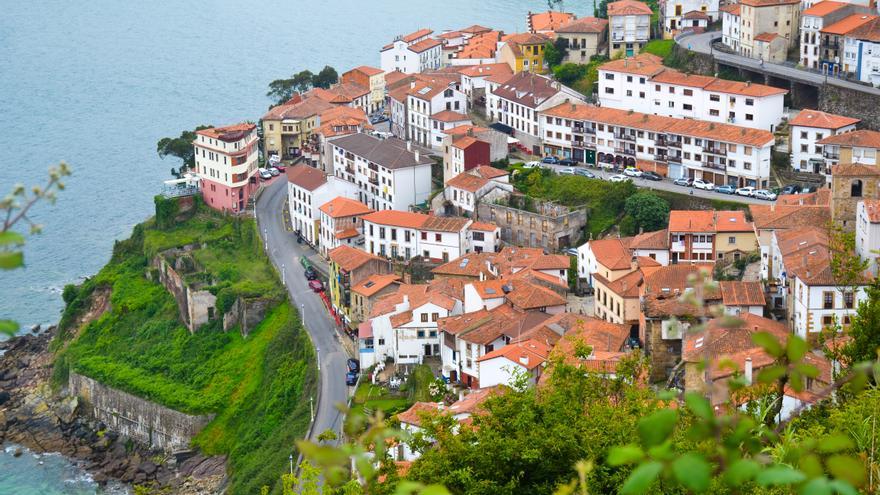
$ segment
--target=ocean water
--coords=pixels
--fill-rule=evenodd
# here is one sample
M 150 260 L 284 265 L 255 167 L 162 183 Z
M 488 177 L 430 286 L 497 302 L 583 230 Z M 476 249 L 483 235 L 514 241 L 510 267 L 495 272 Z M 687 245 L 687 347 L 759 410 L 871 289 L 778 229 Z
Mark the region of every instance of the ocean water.
M 59 454 L 35 454 L 23 448 L 20 457 L 15 457 L 14 453 L 21 448 L 14 445 L 6 445 L 0 451 L 0 494 L 7 495 L 122 495 L 130 493 L 128 489 L 118 484 L 110 484 L 102 488 L 97 487 L 90 476 L 81 469 Z
M 379 65 L 379 48 L 397 36 L 426 26 L 438 31 L 479 24 L 515 33 L 526 29 L 526 12 L 547 10 L 547 0 L 325 0 L 311 3 L 301 0 L 259 0 L 252 3 L 228 0 L 155 0 L 144 2 L 43 0 L 39 2 L 4 2 L 0 25 L 0 193 L 3 197 L 17 184 L 34 185 L 44 182 L 48 167 L 64 159 L 75 170 L 55 205 L 39 204 L 30 217 L 45 228 L 42 234 L 28 237 L 25 253 L 26 269 L 0 273 L 0 318 L 13 318 L 26 327 L 56 322 L 63 304 L 59 295 L 64 285 L 94 274 L 109 258 L 114 240 L 127 237 L 132 227 L 152 215 L 152 199 L 177 163 L 172 157 L 162 161 L 156 154 L 156 141 L 202 124 L 222 125 L 247 120 L 257 121 L 271 102 L 264 96 L 269 82 L 307 68 L 315 72 L 328 64 L 341 73 L 355 65 Z M 48 485 L 63 478 L 29 474 L 47 471 L 27 459 L 0 455 L 0 493 L 84 493 L 65 484 Z M 579 15 L 591 15 L 592 1 L 567 1 L 563 8 Z

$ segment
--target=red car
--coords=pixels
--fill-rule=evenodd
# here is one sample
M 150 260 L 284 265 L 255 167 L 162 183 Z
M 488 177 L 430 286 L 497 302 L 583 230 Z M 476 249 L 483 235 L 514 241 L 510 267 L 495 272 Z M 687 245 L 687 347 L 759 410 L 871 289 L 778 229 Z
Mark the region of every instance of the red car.
M 320 292 L 324 291 L 324 287 L 322 282 L 319 280 L 310 280 L 308 283 L 309 287 L 315 292 Z

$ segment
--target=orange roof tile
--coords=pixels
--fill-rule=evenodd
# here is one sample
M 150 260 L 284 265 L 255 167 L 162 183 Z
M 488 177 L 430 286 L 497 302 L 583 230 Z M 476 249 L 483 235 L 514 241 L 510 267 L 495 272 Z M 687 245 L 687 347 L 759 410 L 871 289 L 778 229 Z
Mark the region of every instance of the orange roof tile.
M 726 306 L 764 306 L 766 302 L 765 300 L 763 286 L 760 282 L 736 281 L 719 281 L 722 298 L 722 303 Z
M 558 33 L 601 33 L 607 29 L 608 25 L 608 20 L 594 17 L 583 17 L 559 26 L 554 32 Z
M 341 269 L 349 272 L 358 268 L 368 262 L 374 260 L 382 261 L 381 259 L 362 250 L 349 246 L 343 245 L 333 249 L 328 253 L 330 260 L 337 264 Z
M 313 191 L 327 182 L 326 176 L 322 171 L 304 164 L 299 164 L 286 169 L 286 175 L 289 182 L 308 191 Z
M 765 230 L 788 229 L 806 225 L 823 225 L 831 221 L 830 210 L 827 204 L 819 206 L 795 206 L 775 204 L 776 205 L 749 205 L 750 213 L 757 230 Z
M 804 109 L 797 114 L 797 116 L 789 121 L 789 126 L 796 126 L 829 129 L 837 129 L 856 124 L 862 120 L 858 119 L 809 109 Z M 820 2 L 824 4 L 829 2 Z
M 479 222 L 475 221 L 468 227 L 470 230 L 477 231 L 494 232 L 500 228 L 496 225 L 491 223 L 485 222 Z
M 608 3 L 607 8 L 607 12 L 609 16 L 618 15 L 651 15 L 653 10 L 645 3 L 633 0 L 619 0 L 615 2 Z
M 467 172 L 463 172 L 447 181 L 447 186 L 463 190 L 468 192 L 475 193 L 481 188 L 488 184 L 489 180 L 477 176 Z
M 483 143 L 488 144 L 472 136 L 464 136 L 453 142 L 452 146 L 459 149 L 466 149 L 475 144 Z
M 441 45 L 441 42 L 437 40 L 429 38 L 418 42 L 413 44 L 408 47 L 409 50 L 415 53 L 420 53 Z
M 656 250 L 668 249 L 669 245 L 669 238 L 667 229 L 651 232 L 647 232 L 634 236 L 629 243 L 629 248 L 633 250 L 637 249 Z
M 318 207 L 319 210 L 333 218 L 338 218 L 365 214 L 374 211 L 364 204 L 356 200 L 339 196 Z
M 498 74 L 512 75 L 512 70 L 507 63 L 493 63 L 491 64 L 484 64 L 474 65 L 461 70 L 460 74 L 470 77 L 483 77 Z
M 813 16 L 822 17 L 848 5 L 846 3 L 828 0 L 824 0 L 814 4 L 809 8 L 802 12 L 802 16 Z
M 528 22 L 531 32 L 554 31 L 559 27 L 575 19 L 574 13 L 548 11 L 539 13 L 528 13 Z
M 880 200 L 874 199 L 863 199 L 867 217 L 869 222 L 874 223 L 880 223 Z
M 746 221 L 744 212 L 740 210 L 725 211 L 703 210 L 672 210 L 670 214 L 668 232 L 740 232 L 753 231 L 753 225 Z
M 471 172 L 484 178 L 488 179 L 492 179 L 509 175 L 508 171 L 499 169 L 488 165 L 479 165 L 470 171 Z
M 846 36 L 860 40 L 864 40 L 877 42 L 880 41 L 880 18 L 875 18 L 849 31 Z
M 878 17 L 877 16 L 865 14 L 854 14 L 828 26 L 823 27 L 819 32 L 826 34 L 845 35 L 856 28 Z
M 393 274 L 374 274 L 369 277 L 359 282 L 351 287 L 352 291 L 357 293 L 366 297 L 370 297 L 377 293 L 383 289 L 390 286 L 395 282 L 401 280 L 400 276 Z
M 782 37 L 779 34 L 770 32 L 764 32 L 754 36 L 754 41 L 766 42 L 768 43 L 773 41 L 774 39 Z
M 736 16 L 741 16 L 741 6 L 738 2 L 733 4 L 728 4 L 720 7 L 719 10 Z
M 364 65 L 361 65 L 350 70 L 349 72 L 358 71 L 370 76 L 379 75 L 385 72 L 378 68 L 373 67 Z
M 367 214 L 362 217 L 363 221 L 377 224 L 400 227 L 413 228 L 420 228 L 427 220 L 429 216 L 424 214 L 411 212 L 392 210 L 382 210 Z
M 510 344 L 486 354 L 477 360 L 479 363 L 498 358 L 503 358 L 520 365 L 529 370 L 535 369 L 545 363 L 550 352 L 550 348 L 543 343 L 536 340 L 529 340 L 527 341 L 514 343 Z
M 430 415 L 439 413 L 443 408 L 442 403 L 426 402 L 416 402 L 415 404 L 405 411 L 398 413 L 397 417 L 400 423 L 407 424 L 419 427 L 422 423 L 423 418 Z
M 656 115 L 645 114 L 628 110 L 564 103 L 544 111 L 544 115 L 597 122 L 650 131 L 704 138 L 717 141 L 755 146 L 765 146 L 772 145 L 775 141 L 773 134 L 768 131 L 720 123 L 714 123 L 690 119 L 680 119 Z
M 740 4 L 755 7 L 763 7 L 776 6 L 788 4 L 795 4 L 800 3 L 800 0 L 740 0 Z
M 247 123 L 240 123 L 232 125 L 220 127 L 213 127 L 196 131 L 196 134 L 203 135 L 215 139 L 227 142 L 233 142 L 241 140 L 256 128 L 255 124 Z
M 359 236 L 361 233 L 355 228 L 348 228 L 335 232 L 334 237 L 339 240 L 347 239 Z
M 831 172 L 832 176 L 873 176 L 880 175 L 880 167 L 873 165 L 842 163 L 837 165 L 833 165 L 831 168 Z
M 456 122 L 471 121 L 468 115 L 450 110 L 444 110 L 431 115 L 431 119 L 443 122 Z
M 673 294 L 677 291 L 682 292 L 691 285 L 688 278 L 702 272 L 707 272 L 710 276 L 714 267 L 712 264 L 676 264 L 657 268 L 645 277 L 644 284 L 644 294 L 658 294 L 662 295 Z M 714 297 L 707 295 L 706 298 L 720 298 L 720 294 Z
M 472 277 L 474 278 L 479 277 L 481 273 L 493 278 L 493 276 L 487 267 L 487 262 L 494 260 L 495 253 L 488 253 L 482 252 L 480 253 L 469 253 L 449 262 L 436 267 L 432 271 L 435 275 L 458 276 Z
M 434 215 L 429 215 L 420 228 L 421 230 L 441 232 L 459 232 L 465 228 L 470 221 L 469 219 L 461 217 L 442 217 Z
M 631 268 L 632 255 L 627 242 L 624 239 L 612 238 L 589 241 L 589 247 L 598 263 L 611 270 L 622 270 Z
M 876 148 L 880 149 L 880 132 L 871 130 L 856 130 L 825 137 L 816 144 L 827 145 L 837 145 L 845 147 L 863 147 Z
M 627 57 L 610 61 L 599 66 L 599 70 L 603 70 L 640 75 L 645 75 L 652 76 L 667 69 L 662 64 L 662 59 L 655 55 L 647 52 L 643 52 L 633 57 Z
M 516 307 L 523 310 L 527 310 L 558 306 L 566 304 L 566 299 L 557 293 L 545 287 L 540 286 L 525 281 L 518 280 L 510 282 L 508 285 L 512 285 L 513 290 L 506 294 L 506 299 Z

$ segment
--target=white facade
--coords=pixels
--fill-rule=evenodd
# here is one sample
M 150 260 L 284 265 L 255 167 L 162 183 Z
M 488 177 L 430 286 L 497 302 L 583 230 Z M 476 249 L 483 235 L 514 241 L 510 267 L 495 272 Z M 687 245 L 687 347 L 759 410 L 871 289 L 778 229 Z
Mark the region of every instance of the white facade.
M 436 118 L 436 115 L 430 118 L 430 145 L 433 150 L 438 151 L 443 150 L 443 140 L 447 135 L 445 131 L 463 125 L 472 125 L 472 121 L 465 115 L 453 119 L 445 118 Z M 462 113 L 464 110 L 460 110 Z
M 531 106 L 505 98 L 497 94 L 496 90 L 503 85 L 489 80 L 486 87 L 487 110 L 489 121 L 499 122 L 513 128 L 518 132 L 535 138 L 539 137 L 538 115 L 540 111 L 556 106 L 567 101 L 575 101 L 582 102 L 585 96 L 572 89 L 554 82 L 550 84 L 557 84 L 556 92 L 542 100 L 539 104 Z M 526 94 L 530 92 L 528 87 L 519 88 L 514 86 L 518 93 Z M 544 77 L 538 75 L 532 77 Z
M 394 311 L 372 318 L 372 324 L 374 343 L 375 362 L 381 362 L 390 357 L 396 364 L 421 364 L 425 356 L 440 356 L 440 338 L 438 334 L 437 321 L 441 318 L 454 315 L 461 314 L 462 306 L 461 301 L 455 301 L 454 307 L 450 310 L 430 301 L 412 308 L 408 296 L 404 296 L 403 301 L 395 306 Z M 408 321 L 400 323 L 395 327 L 392 323 L 392 317 L 412 310 L 412 318 Z M 383 343 L 379 346 L 380 339 Z
M 820 173 L 826 173 L 822 145 L 817 144 L 820 140 L 833 135 L 855 130 L 856 125 L 852 124 L 837 129 L 791 125 L 790 145 L 791 149 L 791 164 L 794 169 L 805 172 Z
M 357 189 L 355 185 L 328 175 L 327 181 L 314 189 L 310 190 L 288 181 L 288 204 L 293 230 L 299 232 L 310 245 L 318 245 L 320 240 L 319 235 L 321 213 L 319 207 L 334 198 L 340 196 L 356 200 L 357 194 Z
M 449 222 L 442 230 L 434 226 L 440 222 L 430 222 L 431 217 L 413 213 L 399 212 L 408 216 L 407 220 L 396 225 L 386 221 L 379 222 L 369 217 L 363 218 L 364 250 L 378 256 L 408 260 L 420 256 L 427 258 L 447 261 L 458 258 L 472 251 L 475 232 L 470 231 L 471 220 L 462 219 L 458 222 Z M 482 250 L 493 253 L 497 245 L 496 232 L 482 234 L 483 240 L 478 242 Z M 423 216 L 422 224 L 418 225 L 419 220 L 414 216 Z M 459 226 L 456 230 L 450 230 Z
M 846 62 L 849 67 L 855 67 L 855 74 L 858 80 L 872 84 L 874 86 L 880 86 L 880 41 L 876 40 L 857 39 L 845 37 L 845 52 Z
M 849 325 L 859 304 L 868 298 L 864 286 L 856 287 L 851 303 L 846 301 L 845 294 L 836 286 L 808 285 L 801 278 L 796 276 L 792 285 L 792 312 L 791 319 L 794 333 L 805 339 L 811 336 L 815 337 L 820 331 L 828 326 L 835 324 L 845 327 Z
M 467 96 L 453 85 L 440 89 L 432 85 L 416 84 L 408 96 L 407 101 L 408 135 L 413 141 L 427 147 L 439 148 L 440 141 L 434 141 L 431 136 L 437 133 L 432 128 L 432 120 L 431 116 L 445 110 L 463 113 L 467 111 Z M 442 141 L 442 137 L 438 138 Z
M 496 226 L 495 228 L 491 230 L 482 228 L 470 228 L 469 231 L 470 247 L 473 252 L 498 252 L 500 248 L 501 235 L 500 228 Z
M 689 12 L 701 12 L 707 15 L 712 19 L 718 19 L 719 0 L 667 0 L 660 3 L 661 14 L 665 37 L 670 37 L 676 32 L 682 29 L 683 26 L 682 17 Z M 691 27 L 685 23 L 683 27 Z
M 880 258 L 880 224 L 875 216 L 877 205 L 874 201 L 870 201 L 870 206 L 864 201 L 860 201 L 857 206 L 856 218 L 855 249 L 857 255 L 863 260 L 867 260 L 869 264 L 868 268 L 875 277 L 878 275 L 878 258 Z M 872 215 L 869 215 L 868 208 L 870 208 Z
M 479 362 L 479 382 L 481 387 L 489 387 L 499 385 L 511 386 L 514 382 L 514 378 L 519 375 L 528 374 L 528 369 L 520 363 L 511 360 L 504 356 L 499 356 L 488 359 Z M 534 377 L 530 381 L 534 385 Z
M 622 53 L 626 56 L 630 56 L 638 53 L 641 49 L 650 39 L 650 26 L 651 14 L 637 15 L 609 15 L 609 54 L 613 59 L 618 53 Z
M 823 16 L 803 15 L 801 23 L 801 40 L 800 53 L 801 65 L 808 68 L 814 69 L 818 69 L 820 60 L 819 51 L 819 45 L 821 41 L 821 30 L 824 26 L 824 21 Z
M 740 40 L 740 24 L 741 20 L 739 14 L 739 7 L 737 6 L 734 12 L 723 10 L 721 15 L 722 17 L 722 43 L 738 53 L 741 47 Z
M 399 38 L 380 52 L 380 67 L 385 73 L 399 71 L 408 74 L 413 74 L 440 68 L 442 59 L 442 44 L 435 40 L 430 39 L 431 32 L 423 29 L 421 37 L 416 33 Z
M 329 144 L 333 150 L 333 169 L 336 176 L 357 186 L 358 194 L 355 198 L 375 210 L 389 209 L 407 211 L 410 206 L 424 202 L 431 192 L 431 161 L 407 144 L 395 138 L 382 140 L 361 133 L 336 139 Z M 407 154 L 407 161 L 412 165 L 403 166 L 398 162 L 385 164 L 372 161 L 369 156 L 379 159 L 385 154 L 380 149 L 392 147 L 396 149 L 387 151 L 387 154 Z M 363 140 L 372 140 L 376 142 L 365 144 Z
M 671 117 L 695 119 L 713 122 L 726 123 L 773 132 L 782 121 L 784 114 L 784 95 L 787 91 L 762 85 L 740 84 L 723 81 L 717 85 L 718 79 L 702 76 L 690 76 L 667 69 L 658 74 L 657 80 L 649 76 L 599 69 L 599 99 L 601 106 Z

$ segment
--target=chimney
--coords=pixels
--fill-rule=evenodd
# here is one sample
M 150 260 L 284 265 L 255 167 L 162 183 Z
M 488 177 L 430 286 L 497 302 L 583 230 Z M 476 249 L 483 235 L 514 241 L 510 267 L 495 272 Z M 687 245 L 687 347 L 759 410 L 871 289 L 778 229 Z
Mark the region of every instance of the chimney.
M 414 80 L 410 82 L 410 88 L 412 89 L 414 88 L 416 84 Z
M 409 300 L 408 295 L 404 294 L 403 297 L 403 304 L 407 306 L 408 308 L 409 304 Z
M 411 141 L 407 141 L 406 143 L 406 147 L 407 151 L 412 151 L 412 145 Z
M 746 81 L 746 86 L 749 87 L 750 87 L 751 83 L 750 79 L 749 81 Z
M 752 383 L 753 373 L 753 366 L 751 357 L 747 357 L 745 361 L 745 369 L 744 371 L 746 383 L 750 385 Z
M 522 355 L 519 360 L 520 364 L 521 364 L 524 366 L 528 366 L 529 362 L 529 360 L 528 356 L 524 355 Z
M 416 149 L 414 153 L 414 157 L 416 162 L 418 162 L 420 158 L 420 153 L 418 149 Z

